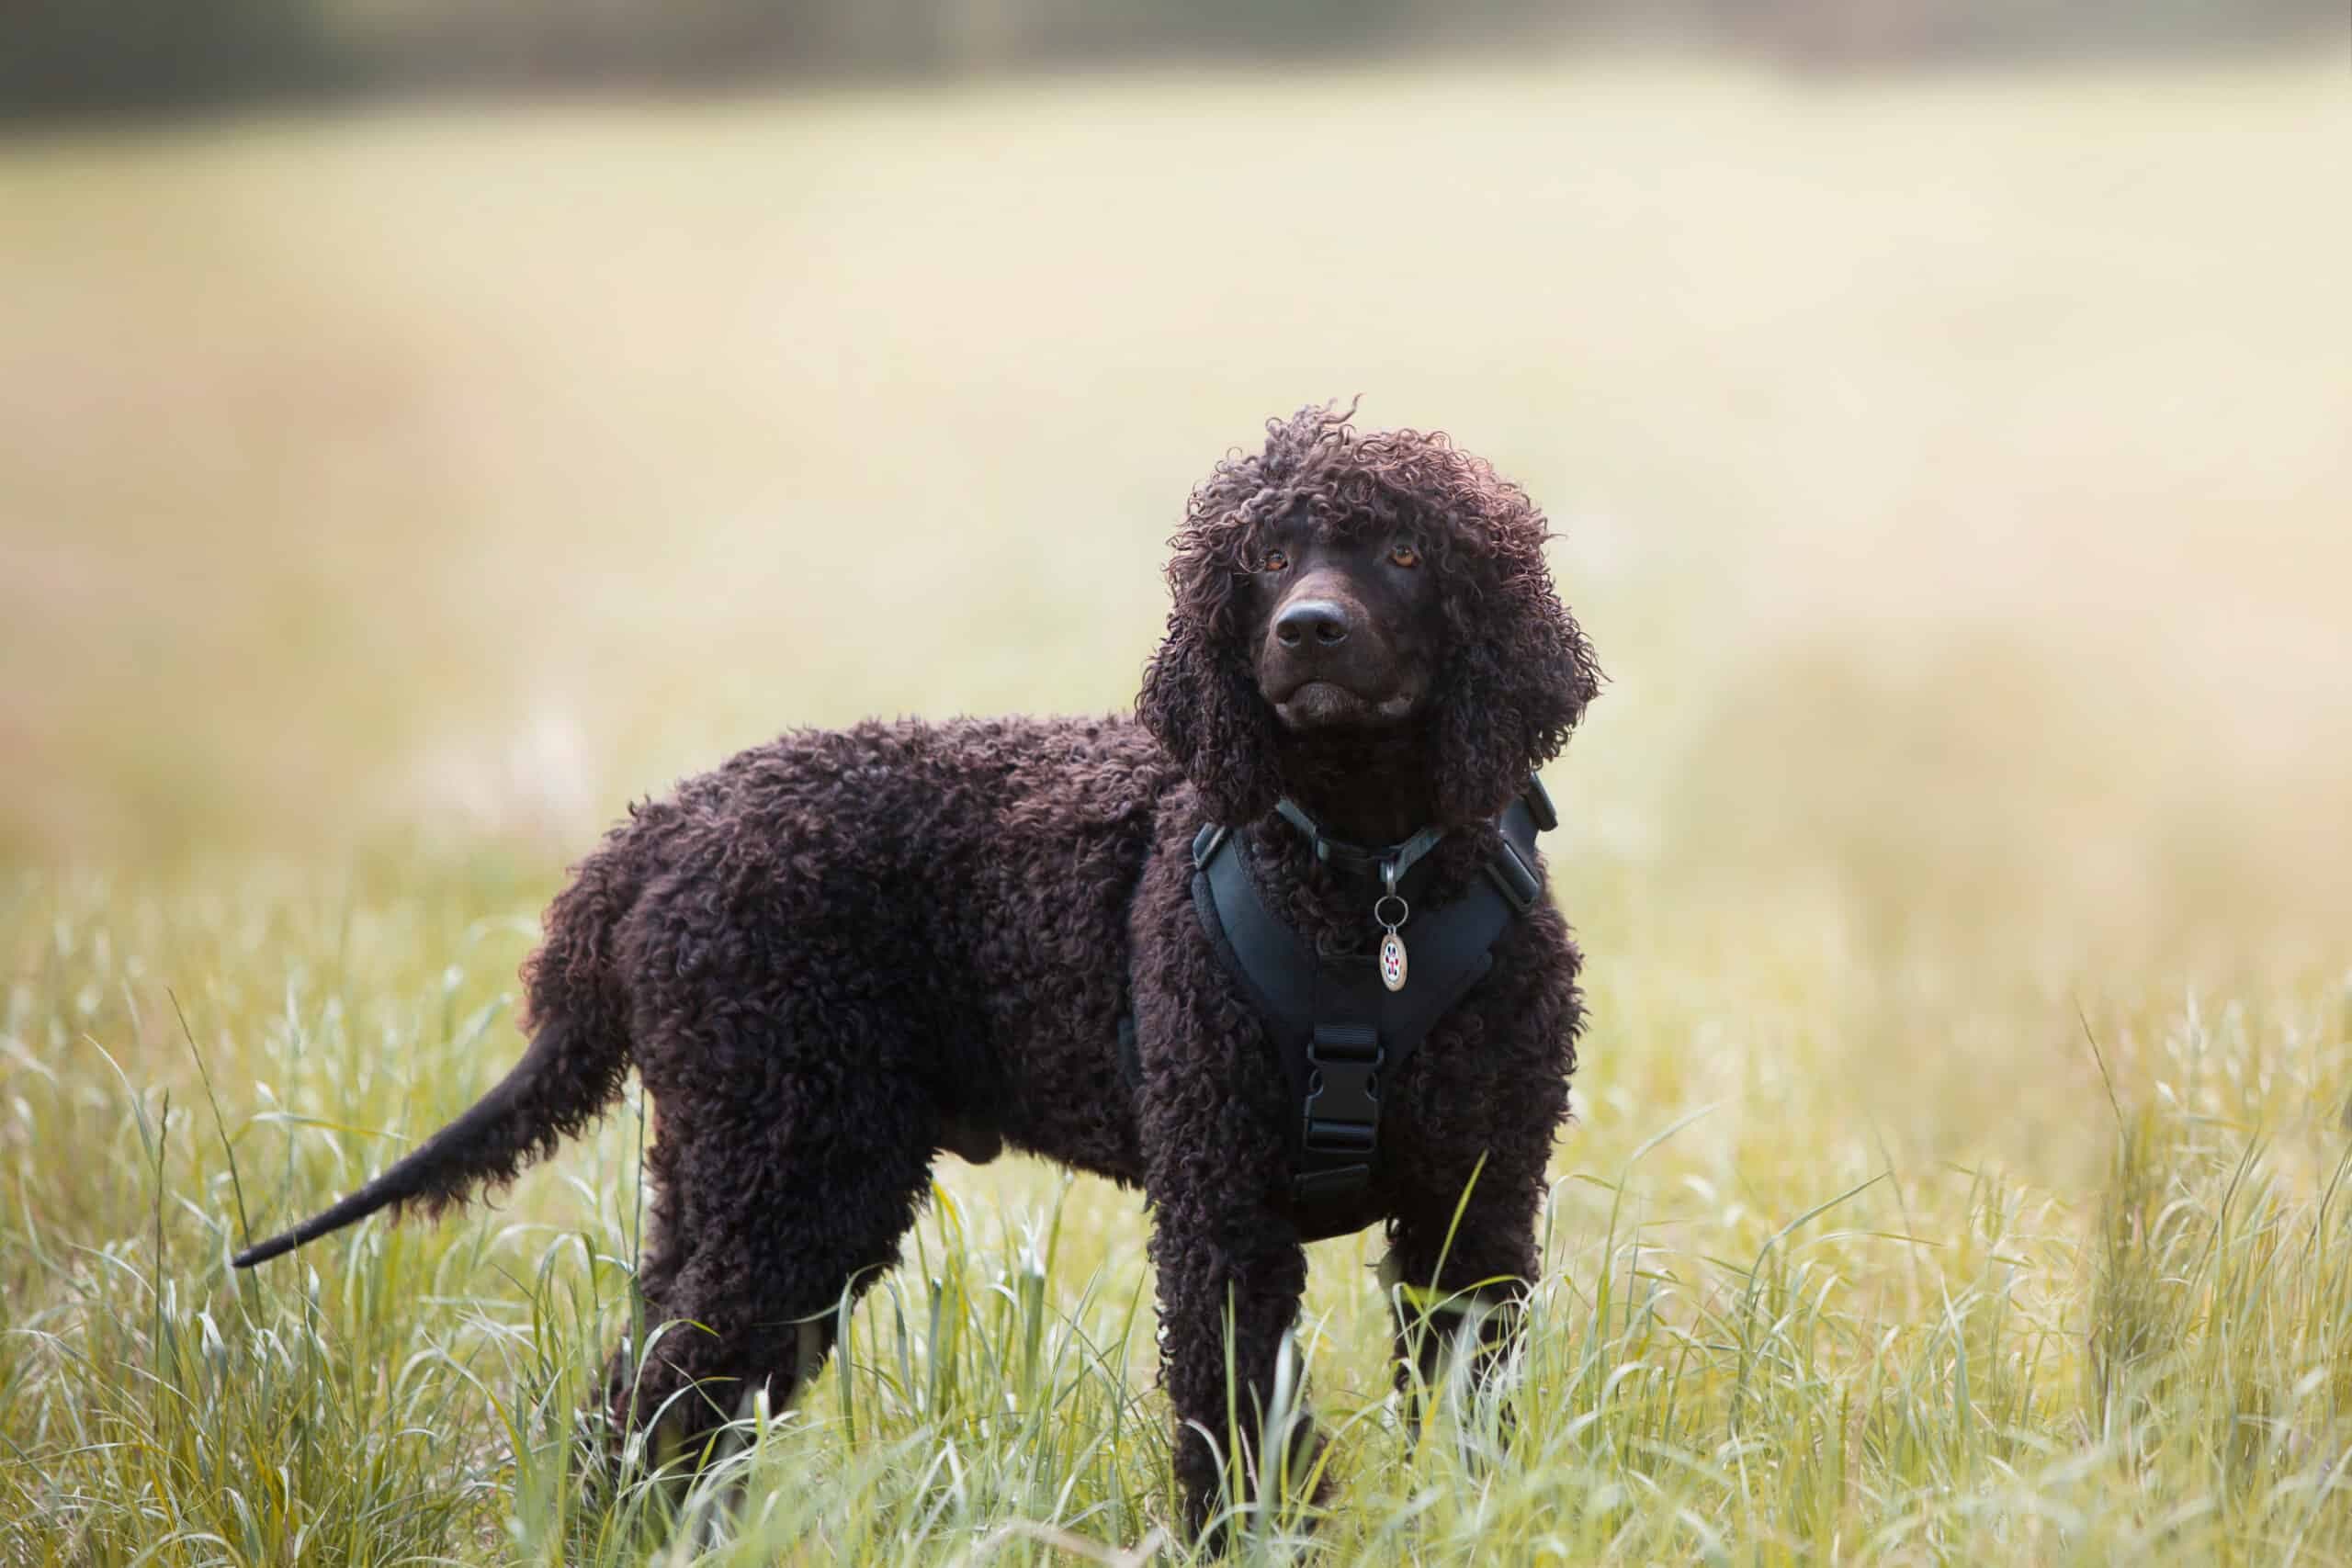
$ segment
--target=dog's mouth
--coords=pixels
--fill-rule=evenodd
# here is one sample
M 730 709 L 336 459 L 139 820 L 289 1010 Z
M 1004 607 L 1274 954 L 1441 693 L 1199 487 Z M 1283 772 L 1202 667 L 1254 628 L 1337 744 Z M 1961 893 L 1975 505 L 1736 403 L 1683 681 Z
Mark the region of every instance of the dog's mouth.
M 1385 728 L 1411 717 L 1419 694 L 1411 689 L 1382 697 L 1367 696 L 1331 680 L 1308 680 L 1298 684 L 1283 696 L 1269 696 L 1278 719 L 1292 731 L 1340 728 Z

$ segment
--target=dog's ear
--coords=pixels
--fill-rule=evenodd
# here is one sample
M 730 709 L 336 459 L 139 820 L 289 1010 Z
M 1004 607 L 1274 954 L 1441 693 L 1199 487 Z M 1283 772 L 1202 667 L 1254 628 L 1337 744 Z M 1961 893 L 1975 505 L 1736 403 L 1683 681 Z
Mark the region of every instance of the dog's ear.
M 1179 539 L 1167 574 L 1174 597 L 1165 638 L 1146 670 L 1137 706 L 1137 716 L 1194 784 L 1213 820 L 1231 826 L 1251 821 L 1272 810 L 1279 795 L 1272 713 L 1258 691 L 1247 649 L 1236 564 L 1197 519 Z
M 1431 705 L 1436 806 L 1442 821 L 1457 825 L 1493 818 L 1521 791 L 1532 773 L 1557 754 L 1603 678 L 1586 636 L 1557 597 L 1541 556 L 1542 522 L 1534 515 L 1524 525 L 1532 536 L 1509 540 L 1498 553 L 1479 564 L 1488 580 L 1479 591 L 1449 592 L 1446 604 L 1450 652 Z

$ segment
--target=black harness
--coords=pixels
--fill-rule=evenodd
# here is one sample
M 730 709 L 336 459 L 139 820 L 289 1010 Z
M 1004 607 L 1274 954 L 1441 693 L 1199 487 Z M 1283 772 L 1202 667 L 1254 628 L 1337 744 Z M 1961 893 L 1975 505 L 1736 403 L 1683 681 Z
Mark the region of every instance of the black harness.
M 1400 989 L 1386 987 L 1374 953 L 1318 954 L 1269 907 L 1243 852 L 1224 826 L 1207 825 L 1193 840 L 1193 899 L 1203 931 L 1268 1028 L 1297 1114 L 1290 1136 L 1294 1213 L 1304 1240 L 1318 1240 L 1360 1230 L 1382 1217 L 1372 1202 L 1382 1077 L 1401 1071 L 1431 1029 L 1492 967 L 1491 949 L 1512 922 L 1542 901 L 1544 886 L 1536 868 L 1535 836 L 1556 826 L 1556 815 L 1539 780 L 1497 819 L 1499 846 L 1468 892 L 1446 905 L 1412 908 L 1392 930 L 1409 942 L 1409 967 Z M 1386 903 L 1416 863 L 1442 839 L 1442 830 L 1430 828 L 1400 844 L 1370 850 L 1329 839 L 1305 813 L 1285 799 L 1281 814 L 1308 836 L 1323 863 L 1375 878 Z M 1121 1061 L 1132 1088 L 1141 1081 L 1131 1021 L 1121 1020 Z

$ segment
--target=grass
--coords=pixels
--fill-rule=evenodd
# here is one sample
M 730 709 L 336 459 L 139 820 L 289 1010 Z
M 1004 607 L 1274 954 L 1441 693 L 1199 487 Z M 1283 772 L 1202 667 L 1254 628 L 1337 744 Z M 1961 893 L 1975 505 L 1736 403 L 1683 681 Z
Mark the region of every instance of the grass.
M 0 1426 L 20 1459 L 1 1483 L 22 1561 L 475 1561 L 1055 1560 L 1064 1537 L 1106 1551 L 1148 1543 L 1166 1517 L 1164 1411 L 1152 1389 L 1142 1217 L 1132 1200 L 1033 1168 L 948 1168 L 906 1259 L 854 1314 L 848 1368 L 756 1432 L 676 1524 L 654 1493 L 590 1506 L 577 1486 L 575 1407 L 628 1314 L 628 1262 L 637 1215 L 634 1109 L 523 1191 L 523 1208 L 431 1231 L 378 1225 L 246 1279 L 225 1269 L 237 1242 L 358 1176 L 482 1089 L 505 1049 L 500 978 L 526 942 L 525 919 L 485 919 L 435 876 L 400 874 L 339 906 L 265 888 L 139 897 L 100 881 L 18 883 L 6 911 L 30 966 L 12 999 L 10 1314 Z M 2352 1551 L 2343 1470 L 2352 1449 L 2352 1270 L 2336 1106 L 2351 1063 L 2343 979 L 2267 987 L 2256 1001 L 2108 1003 L 2092 1021 L 2116 1098 L 2080 1034 L 2035 1091 L 2089 1082 L 2075 1109 L 2098 1166 L 2056 1186 L 2000 1167 L 1900 1159 L 1866 1114 L 1790 1104 L 1835 1099 L 1826 1055 L 1783 1061 L 1747 1110 L 1661 1094 L 1629 1118 L 1595 1107 L 1566 1145 L 1511 1445 L 1498 1446 L 1489 1411 L 1449 1409 L 1417 1445 L 1385 1396 L 1383 1301 L 1362 1238 L 1318 1246 L 1304 1347 L 1320 1416 L 1339 1428 L 1345 1503 L 1317 1539 L 1374 1561 L 1592 1560 L 2344 1560 Z M 158 970 L 207 976 L 180 1017 L 137 1001 Z M 1654 958 L 1597 983 L 1600 1019 L 1619 987 L 1655 985 Z
M 0 741 L 24 759 L 0 796 L 0 1563 L 1177 1562 L 1137 1201 L 1025 1161 L 941 1166 L 933 1204 L 799 1408 L 763 1414 L 694 1495 L 582 1483 L 578 1404 L 630 1317 L 640 1110 L 635 1101 L 490 1209 L 437 1228 L 367 1226 L 244 1278 L 232 1249 L 357 1181 L 484 1089 L 514 1057 L 513 976 L 563 863 L 627 798 L 789 722 L 1125 703 L 1161 613 L 1154 570 L 1183 486 L 1265 413 L 1362 388 L 1368 421 L 1442 423 L 1528 482 L 1564 530 L 1555 566 L 1616 680 L 1550 781 L 1568 820 L 1546 849 L 1588 953 L 1593 1023 L 1545 1218 L 1544 1270 L 1505 1446 L 1494 1410 L 1451 1388 L 1418 1433 L 1389 1397 L 1374 1241 L 1318 1245 L 1299 1354 L 1341 1483 L 1331 1517 L 1246 1520 L 1245 1556 L 1396 1562 L 2352 1562 L 2352 1253 L 2344 1110 L 2352 1089 L 2352 731 L 2340 586 L 2352 561 L 2340 289 L 2352 238 L 2314 151 L 2346 113 L 2331 73 L 2288 64 L 1804 87 L 1695 66 L 1081 81 L 918 97 L 424 111 L 0 148 Z

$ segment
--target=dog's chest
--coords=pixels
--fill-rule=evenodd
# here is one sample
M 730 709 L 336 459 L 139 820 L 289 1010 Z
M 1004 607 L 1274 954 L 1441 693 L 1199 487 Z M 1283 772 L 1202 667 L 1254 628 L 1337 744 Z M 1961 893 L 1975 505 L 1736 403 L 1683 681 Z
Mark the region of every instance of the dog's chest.
M 1254 867 L 1249 849 L 1220 828 L 1204 828 L 1193 842 L 1192 903 L 1203 933 L 1229 980 L 1259 1016 L 1277 1060 L 1285 1098 L 1280 1119 L 1289 1131 L 1290 1197 L 1302 1235 L 1311 1240 L 1359 1230 L 1383 1217 L 1385 1145 L 1416 1146 L 1421 1129 L 1402 1127 L 1396 1086 L 1409 1081 L 1423 1043 L 1490 973 L 1498 942 L 1543 897 L 1533 842 L 1541 820 L 1532 800 L 1521 800 L 1497 822 L 1496 851 L 1466 887 L 1413 910 L 1403 873 L 1442 837 L 1432 833 L 1372 861 L 1377 875 L 1368 914 L 1382 934 L 1368 952 L 1336 935 L 1327 898 L 1297 915 L 1279 882 Z

